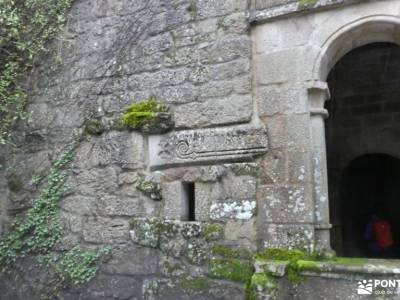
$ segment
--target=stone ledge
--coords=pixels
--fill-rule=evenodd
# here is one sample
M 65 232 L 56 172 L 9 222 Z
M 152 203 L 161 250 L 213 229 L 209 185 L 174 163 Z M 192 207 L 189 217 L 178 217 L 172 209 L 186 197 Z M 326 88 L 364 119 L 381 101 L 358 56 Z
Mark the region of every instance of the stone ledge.
M 292 2 L 265 8 L 266 9 L 258 9 L 252 8 L 250 9 L 249 20 L 250 23 L 266 22 L 274 19 L 297 13 L 302 13 L 306 11 L 315 10 L 331 9 L 340 5 L 347 5 L 359 3 L 362 1 L 360 0 L 320 0 L 313 4 L 301 4 L 301 1 L 294 1 Z
M 332 273 L 357 274 L 380 275 L 392 275 L 400 276 L 400 261 L 388 260 L 366 259 L 365 263 L 358 265 L 351 265 L 343 264 L 339 262 L 317 262 L 316 265 L 320 270 L 320 272 L 315 272 L 305 271 L 302 273 L 309 275 L 314 274 L 318 274 L 322 277 L 324 273 Z
M 339 258 L 339 261 L 321 261 L 301 260 L 297 261 L 300 270 L 300 274 L 303 275 L 326 277 L 330 278 L 335 277 L 334 274 L 343 274 L 354 275 L 358 274 L 373 275 L 379 275 L 400 276 L 400 261 L 398 260 L 375 259 L 349 258 Z M 287 266 L 290 261 L 268 260 L 256 260 L 254 264 L 256 272 L 260 272 L 264 271 L 274 276 L 283 277 L 286 273 Z

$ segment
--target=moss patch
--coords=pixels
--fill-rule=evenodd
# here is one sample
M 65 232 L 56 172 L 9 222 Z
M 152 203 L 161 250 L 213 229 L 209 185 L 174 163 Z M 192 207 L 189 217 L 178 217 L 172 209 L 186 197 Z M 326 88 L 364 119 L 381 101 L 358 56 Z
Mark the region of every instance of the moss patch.
M 226 246 L 220 245 L 215 245 L 211 250 L 212 254 L 215 255 L 220 256 L 227 259 L 235 259 L 235 258 L 251 260 L 253 255 L 252 254 L 249 250 L 240 248 L 238 249 L 234 249 Z
M 206 227 L 203 231 L 203 235 L 206 240 L 208 241 L 212 241 L 217 240 L 223 237 L 224 233 L 224 231 L 223 227 L 217 224 L 210 224 L 206 226 Z
M 296 284 L 300 284 L 303 280 L 303 276 L 299 273 L 308 267 L 316 267 L 315 261 L 318 260 L 321 255 L 318 253 L 309 253 L 302 250 L 296 249 L 292 250 L 284 249 L 269 249 L 257 254 L 255 257 L 256 259 L 286 261 L 287 263 L 287 277 L 290 282 Z
M 157 113 L 167 113 L 169 109 L 167 106 L 161 103 L 157 102 L 156 98 L 153 96 L 148 99 L 148 100 L 132 104 L 125 112 L 122 117 L 121 122 L 126 128 L 133 129 L 140 129 L 144 126 L 153 123 L 156 119 Z
M 331 260 L 330 261 L 330 262 L 341 265 L 350 266 L 361 266 L 367 263 L 367 259 L 361 258 L 354 258 L 340 257 L 336 257 Z
M 215 259 L 215 258 L 210 261 L 210 268 L 211 276 L 217 278 L 231 280 L 237 282 L 245 282 L 249 281 L 254 271 L 252 263 L 248 261 L 244 261 L 237 259 Z
M 299 7 L 301 8 L 305 8 L 310 6 L 314 6 L 317 2 L 318 4 L 318 0 L 300 0 L 299 3 Z
M 286 270 L 288 279 L 291 283 L 298 284 L 302 282 L 304 278 L 300 273 L 304 271 L 321 272 L 321 267 L 319 263 L 323 263 L 350 266 L 361 266 L 367 262 L 367 260 L 362 258 L 350 258 L 336 257 L 331 255 L 327 255 L 323 252 L 315 252 L 311 253 L 296 249 L 292 250 L 282 249 L 268 249 L 255 255 L 255 258 L 259 260 L 271 260 L 288 262 Z
M 202 277 L 195 278 L 191 277 L 185 277 L 187 278 L 183 278 L 180 283 L 183 289 L 190 291 L 207 291 L 210 285 L 210 280 L 206 278 Z
M 278 289 L 278 285 L 276 280 L 274 277 L 267 274 L 261 273 L 255 273 L 251 278 L 251 282 L 247 285 L 245 290 L 246 294 L 246 300 L 256 300 L 260 298 L 256 296 L 258 291 L 262 291 L 263 293 L 267 292 L 269 295 L 274 294 L 277 289 Z
M 256 260 L 257 259 L 263 259 L 272 260 L 287 261 L 308 260 L 315 260 L 317 259 L 319 255 L 315 253 L 309 253 L 305 251 L 297 249 L 292 250 L 284 249 L 278 249 L 272 248 L 274 249 L 266 249 L 266 250 L 255 255 Z
M 319 272 L 321 271 L 319 266 L 317 262 L 315 261 L 300 260 L 296 262 L 296 264 L 297 270 L 302 271 L 310 271 Z

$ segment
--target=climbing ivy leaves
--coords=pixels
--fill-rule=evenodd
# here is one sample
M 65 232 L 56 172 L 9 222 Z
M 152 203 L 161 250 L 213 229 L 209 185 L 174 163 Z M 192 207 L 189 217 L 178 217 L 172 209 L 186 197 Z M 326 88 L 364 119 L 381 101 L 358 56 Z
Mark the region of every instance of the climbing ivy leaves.
M 65 15 L 74 0 L 26 0 L 22 1 L 10 0 L 0 0 L 0 145 L 8 143 L 11 135 L 11 130 L 16 121 L 26 117 L 25 107 L 27 96 L 26 88 L 24 85 L 25 79 L 29 72 L 33 67 L 37 59 L 48 53 L 47 45 L 58 33 L 62 27 L 65 21 Z

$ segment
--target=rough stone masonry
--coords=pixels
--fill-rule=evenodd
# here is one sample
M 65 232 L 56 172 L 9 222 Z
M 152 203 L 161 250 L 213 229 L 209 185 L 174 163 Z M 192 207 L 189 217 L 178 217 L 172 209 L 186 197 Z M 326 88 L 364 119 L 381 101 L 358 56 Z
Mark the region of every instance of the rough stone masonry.
M 361 279 L 399 276 L 399 269 L 392 264 L 326 265 L 304 272 L 306 280 L 300 284 L 287 281 L 285 265 L 253 261 L 252 254 L 267 249 L 298 249 L 309 251 L 330 251 L 330 230 L 324 122 L 327 112 L 323 104 L 329 97 L 327 78 L 329 71 L 343 55 L 355 48 L 373 42 L 400 42 L 400 2 L 395 0 L 366 1 L 344 0 L 294 1 L 272 0 L 76 0 L 70 10 L 63 33 L 52 45 L 63 62 L 55 69 L 53 58 L 42 61 L 30 77 L 29 118 L 17 127 L 16 148 L 0 149 L 0 160 L 15 170 L 11 176 L 0 169 L 0 233 L 6 235 L 14 219 L 22 215 L 39 191 L 40 184 L 31 179 L 46 173 L 59 154 L 76 136 L 80 137 L 68 182 L 69 189 L 60 203 L 64 234 L 59 251 L 79 245 L 89 248 L 112 246 L 112 257 L 101 266 L 94 280 L 80 287 L 70 286 L 53 295 L 54 299 L 239 299 L 362 299 L 356 294 L 357 281 Z M 117 123 L 128 106 L 153 97 L 169 107 L 175 125 L 168 133 L 152 134 L 118 128 Z M 0 275 L 0 299 L 39 299 L 53 273 L 43 271 L 33 258 L 27 257 L 19 264 L 14 276 Z M 95 121 L 97 126 L 95 132 L 87 127 Z

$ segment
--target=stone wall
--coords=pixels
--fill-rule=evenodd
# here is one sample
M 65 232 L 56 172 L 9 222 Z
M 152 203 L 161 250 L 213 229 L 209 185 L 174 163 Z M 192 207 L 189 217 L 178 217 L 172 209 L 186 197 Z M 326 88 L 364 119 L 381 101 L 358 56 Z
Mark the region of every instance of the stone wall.
M 113 245 L 113 259 L 103 268 L 94 283 L 81 290 L 72 289 L 62 297 L 76 299 L 78 293 L 85 299 L 176 299 L 178 293 L 187 298 L 191 291 L 171 289 L 171 282 L 185 276 L 203 276 L 196 265 L 182 263 L 183 272 L 172 275 L 163 271 L 165 259 L 180 259 L 174 248 L 163 257 L 159 249 L 147 248 L 133 242 L 129 232 L 132 218 L 167 218 L 180 221 L 179 198 L 183 181 L 196 181 L 197 220 L 221 224 L 226 230 L 226 243 L 255 250 L 257 242 L 255 216 L 256 196 L 256 171 L 253 165 L 223 165 L 212 167 L 183 167 L 154 172 L 149 171 L 148 138 L 137 131 L 112 130 L 125 109 L 132 103 L 146 100 L 151 96 L 168 105 L 174 117 L 175 130 L 221 126 L 251 122 L 253 118 L 251 75 L 251 45 L 246 0 L 220 1 L 99 1 L 80 0 L 75 2 L 70 12 L 64 32 L 52 46 L 59 56 L 46 59 L 36 67 L 30 80 L 31 93 L 27 109 L 31 116 L 21 124 L 16 147 L 7 154 L 8 174 L 0 178 L 2 223 L 7 225 L 7 214 L 13 217 L 21 214 L 28 208 L 42 186 L 41 178 L 46 175 L 52 163 L 75 136 L 81 136 L 68 184 L 70 189 L 60 205 L 65 232 L 59 248 L 66 249 L 78 244 L 85 248 L 92 248 L 108 245 Z M 39 297 L 42 277 L 33 281 L 31 273 L 21 272 L 18 283 L 7 277 L 1 277 L 2 288 L 10 290 L 9 299 L 27 299 Z M 222 282 L 211 282 L 210 292 L 201 291 L 200 297 L 204 299 L 243 298 L 243 284 Z M 143 180 L 161 186 L 163 200 L 155 201 L 137 187 Z M 95 120 L 103 132 L 88 133 L 86 125 Z M 25 261 L 19 270 L 24 270 L 30 263 Z M 178 239 L 175 248 L 187 241 Z M 20 286 L 19 292 L 12 286 Z M 230 208 L 224 210 L 225 202 Z
M 244 284 L 253 271 L 249 254 L 264 248 L 298 248 L 313 250 L 321 243 L 314 232 L 328 229 L 328 220 L 319 221 L 317 200 L 327 201 L 315 162 L 315 138 L 311 128 L 310 91 L 323 94 L 327 90 L 315 83 L 313 66 L 325 42 L 338 28 L 381 9 L 385 13 L 394 9 L 371 2 L 357 6 L 344 6 L 343 10 L 300 14 L 250 27 L 250 21 L 259 21 L 250 14 L 247 0 L 212 1 L 166 0 L 137 1 L 119 0 L 78 0 L 73 4 L 64 32 L 52 46 L 62 60 L 51 56 L 37 64 L 29 81 L 31 92 L 28 105 L 29 118 L 19 125 L 16 146 L 3 155 L 9 167 L 0 180 L 1 216 L 6 229 L 9 219 L 20 215 L 29 207 L 43 184 L 41 180 L 62 150 L 78 135 L 79 141 L 68 183 L 70 188 L 60 206 L 65 235 L 57 250 L 68 249 L 77 244 L 89 249 L 112 244 L 112 259 L 102 266 L 95 280 L 80 288 L 70 286 L 58 296 L 62 299 L 244 299 Z M 150 137 L 138 131 L 121 130 L 117 125 L 122 113 L 130 104 L 148 99 L 151 95 L 169 107 L 176 125 L 172 132 Z M 17 268 L 15 276 L 0 277 L 0 290 L 7 290 L 6 299 L 38 299 L 49 275 L 27 257 Z M 196 222 L 187 222 L 183 208 L 187 197 L 184 186 L 194 184 Z M 284 10 L 279 16 L 293 12 L 305 12 L 314 7 L 343 3 L 348 1 L 321 1 L 300 7 L 297 1 L 295 11 Z M 217 246 L 235 249 L 234 257 L 226 258 L 226 251 L 214 253 Z M 332 23 L 325 20 L 338 13 L 344 17 Z M 225 263 L 239 272 L 228 272 L 218 264 Z M 206 235 L 210 228 L 218 228 L 216 237 Z M 257 10 L 264 11 L 270 8 L 261 5 Z M 88 124 L 96 124 L 96 130 L 90 130 Z M 396 8 L 396 1 L 386 1 Z

